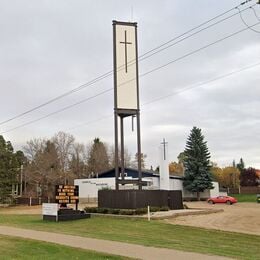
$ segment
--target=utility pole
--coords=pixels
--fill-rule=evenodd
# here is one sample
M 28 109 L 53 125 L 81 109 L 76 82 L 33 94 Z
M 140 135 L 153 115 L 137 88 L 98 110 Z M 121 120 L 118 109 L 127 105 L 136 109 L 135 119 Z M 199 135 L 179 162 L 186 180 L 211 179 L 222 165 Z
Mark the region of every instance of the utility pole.
M 20 196 L 22 196 L 23 181 L 23 164 L 21 164 L 20 169 Z
M 23 171 L 24 175 L 24 192 L 25 196 L 27 193 L 27 185 L 26 182 L 27 184 L 26 171 Z

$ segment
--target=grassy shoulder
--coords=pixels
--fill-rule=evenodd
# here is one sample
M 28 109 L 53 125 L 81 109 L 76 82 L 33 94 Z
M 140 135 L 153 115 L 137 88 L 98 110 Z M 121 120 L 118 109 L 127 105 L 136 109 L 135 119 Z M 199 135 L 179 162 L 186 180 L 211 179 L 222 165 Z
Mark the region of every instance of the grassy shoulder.
M 257 198 L 256 194 L 231 194 L 229 195 L 237 199 L 239 203 L 240 202 L 252 202 L 257 203 Z
M 33 215 L 0 215 L 0 225 L 7 225 L 31 229 L 62 233 L 108 240 L 120 241 L 130 243 L 149 246 L 171 248 L 186 251 L 233 257 L 237 259 L 258 259 L 259 253 L 260 236 L 203 229 L 199 228 L 176 225 L 169 224 L 159 221 L 153 221 L 149 222 L 143 219 L 104 217 L 93 217 L 89 219 L 67 222 L 54 222 L 42 221 L 41 216 Z
M 58 259 L 84 259 L 103 260 L 101 259 L 107 260 L 107 259 L 111 260 L 115 260 L 130 259 L 118 256 L 113 256 L 92 251 L 89 251 L 81 249 L 77 249 L 65 246 L 55 244 L 51 243 L 43 242 L 32 240 L 16 238 L 5 236 L 0 235 L 0 258 L 3 259 L 51 259 L 55 260 Z

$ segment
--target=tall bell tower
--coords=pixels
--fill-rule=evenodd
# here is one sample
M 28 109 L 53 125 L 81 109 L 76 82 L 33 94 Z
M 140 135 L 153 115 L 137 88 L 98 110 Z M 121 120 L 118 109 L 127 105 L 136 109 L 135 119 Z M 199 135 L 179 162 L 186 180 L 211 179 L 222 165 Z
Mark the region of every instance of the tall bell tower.
M 116 190 L 118 190 L 120 185 L 129 184 L 129 183 L 138 185 L 139 190 L 142 190 L 141 156 L 141 144 L 140 121 L 139 87 L 138 68 L 138 59 L 137 36 L 137 23 L 113 21 L 113 34 L 114 78 L 114 117 L 115 139 L 115 161 L 116 183 Z M 132 117 L 136 117 L 136 124 L 137 134 L 136 138 L 137 144 L 138 166 L 138 180 L 133 180 L 125 179 L 124 138 L 124 119 L 131 116 Z M 121 153 L 119 156 L 119 133 L 120 135 L 120 147 Z

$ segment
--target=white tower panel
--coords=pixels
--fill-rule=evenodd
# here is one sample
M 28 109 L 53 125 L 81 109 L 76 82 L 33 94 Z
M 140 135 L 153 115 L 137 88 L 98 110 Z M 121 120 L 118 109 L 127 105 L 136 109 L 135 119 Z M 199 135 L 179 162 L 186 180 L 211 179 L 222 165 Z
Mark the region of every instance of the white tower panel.
M 138 109 L 137 73 L 136 64 L 137 53 L 136 38 L 136 24 L 119 24 L 114 25 L 116 26 L 115 44 L 116 48 L 116 89 L 117 109 Z

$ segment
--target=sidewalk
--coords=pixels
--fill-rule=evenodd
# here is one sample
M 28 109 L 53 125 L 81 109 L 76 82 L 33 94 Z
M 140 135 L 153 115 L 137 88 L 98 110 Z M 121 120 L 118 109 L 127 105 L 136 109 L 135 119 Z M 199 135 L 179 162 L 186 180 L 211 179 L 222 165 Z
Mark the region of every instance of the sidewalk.
M 104 240 L 75 236 L 55 233 L 16 228 L 4 226 L 0 226 L 0 234 L 5 235 L 31 239 L 48 242 L 54 243 L 67 246 L 89 250 L 94 250 L 94 251 L 123 256 L 147 260 L 156 260 L 160 259 L 167 260 L 177 259 L 184 260 L 190 259 L 195 260 L 215 260 L 228 259 L 228 258 L 217 256 L 212 256 L 196 253 L 183 252 L 181 251 L 171 249 L 148 247 L 144 246 Z

